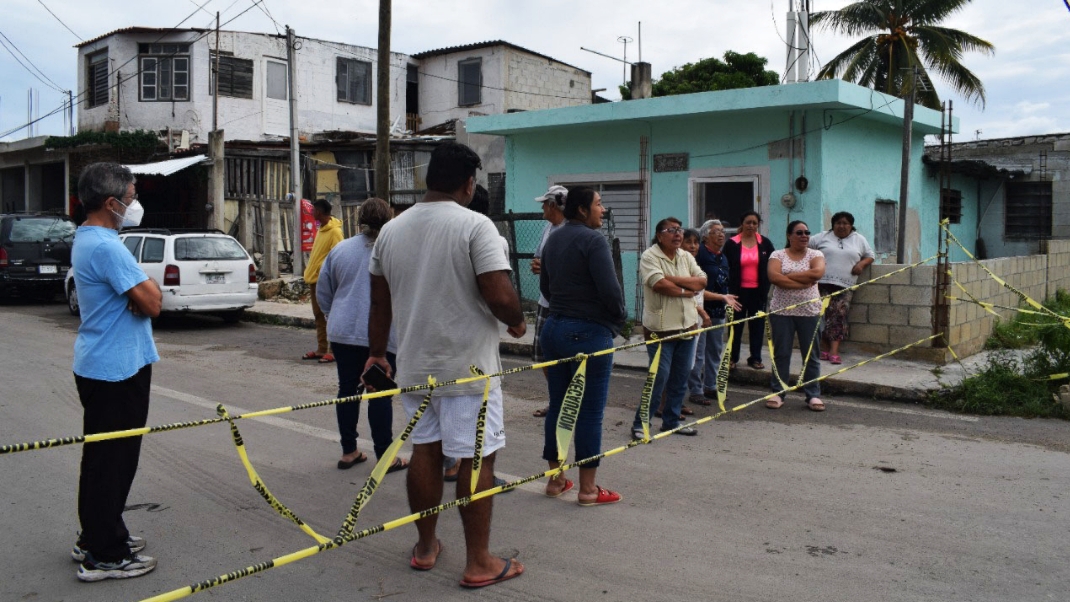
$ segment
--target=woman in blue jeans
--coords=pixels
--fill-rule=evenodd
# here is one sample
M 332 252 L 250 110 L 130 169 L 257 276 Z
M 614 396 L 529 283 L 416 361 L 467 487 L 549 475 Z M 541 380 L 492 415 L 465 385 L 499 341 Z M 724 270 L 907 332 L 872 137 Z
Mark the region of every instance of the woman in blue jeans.
M 622 290 L 616 278 L 608 243 L 598 231 L 602 224 L 603 209 L 600 195 L 591 188 L 569 189 L 564 210 L 567 223 L 549 237 L 543 247 L 539 289 L 549 302 L 550 315 L 543 326 L 540 339 L 543 354 L 548 361 L 611 348 L 614 336 L 620 333 L 626 317 Z M 603 416 L 612 368 L 612 354 L 587 358 L 585 388 L 573 433 L 577 460 L 600 455 Z M 545 440 L 543 457 L 552 469 L 560 466 L 556 436 L 557 423 L 565 393 L 578 367 L 578 361 L 554 365 L 548 369 L 549 408 L 545 424 Z M 597 460 L 580 467 L 579 506 L 594 506 L 614 503 L 623 499 L 620 494 L 596 485 Z M 547 482 L 545 493 L 550 497 L 557 497 L 574 487 L 574 483 L 561 474 Z
M 366 200 L 361 206 L 358 215 L 361 233 L 336 245 L 329 253 L 322 266 L 316 290 L 318 303 L 327 318 L 327 333 L 335 358 L 339 382 L 338 398 L 356 396 L 361 375 L 369 355 L 368 328 L 370 308 L 370 275 L 368 267 L 373 245 L 381 228 L 392 216 L 391 208 L 384 200 L 374 198 Z M 357 448 L 357 427 L 361 402 L 355 401 L 335 405 L 343 455 L 337 463 L 338 468 L 344 470 L 367 460 L 368 456 Z M 381 457 L 392 442 L 392 398 L 368 399 L 368 418 L 375 455 Z M 396 337 L 392 330 L 389 337 L 387 357 L 393 372 L 395 368 Z M 403 470 L 409 466 L 407 460 L 397 457 L 387 472 Z

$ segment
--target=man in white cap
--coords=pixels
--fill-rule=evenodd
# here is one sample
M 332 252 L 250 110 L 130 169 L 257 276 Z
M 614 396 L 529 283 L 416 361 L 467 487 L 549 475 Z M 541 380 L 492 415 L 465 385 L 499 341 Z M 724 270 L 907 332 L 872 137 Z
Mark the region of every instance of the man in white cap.
M 538 197 L 534 199 L 541 204 L 544 218 L 548 222 L 545 226 L 539 243 L 534 253 L 534 258 L 531 263 L 531 272 L 536 275 L 540 274 L 542 253 L 551 234 L 564 225 L 565 221 L 563 210 L 567 197 L 567 188 L 560 185 L 552 185 L 544 195 Z M 540 292 L 537 309 L 532 348 L 532 358 L 534 362 L 544 362 L 540 341 L 540 335 L 543 324 L 549 315 L 549 302 Z M 532 413 L 536 417 L 545 417 L 549 408 L 545 406 Z M 547 372 L 544 368 L 544 377 Z

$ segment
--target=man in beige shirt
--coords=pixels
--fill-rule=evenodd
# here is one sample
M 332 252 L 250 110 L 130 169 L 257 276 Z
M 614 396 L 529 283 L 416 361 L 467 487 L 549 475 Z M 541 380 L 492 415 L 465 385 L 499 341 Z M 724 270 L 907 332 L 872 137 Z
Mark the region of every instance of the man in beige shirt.
M 680 249 L 683 239 L 683 226 L 678 219 L 669 217 L 657 223 L 654 243 L 642 255 L 640 262 L 640 277 L 644 286 L 643 325 L 649 335 L 657 335 L 660 339 L 696 328 L 698 317 L 694 295 L 705 288 L 707 277 L 692 255 Z M 649 405 L 650 414 L 657 408 L 663 391 L 667 397 L 663 414 L 661 432 L 678 428 L 683 400 L 687 392 L 687 378 L 691 370 L 694 354 L 695 336 L 684 338 L 676 338 L 662 343 L 658 370 Z M 644 418 L 641 405 L 637 410 L 633 424 L 633 439 L 643 438 L 642 423 Z M 674 434 L 696 436 L 698 431 L 692 427 L 683 427 Z M 652 363 L 658 348 L 657 344 L 647 345 L 648 354 Z

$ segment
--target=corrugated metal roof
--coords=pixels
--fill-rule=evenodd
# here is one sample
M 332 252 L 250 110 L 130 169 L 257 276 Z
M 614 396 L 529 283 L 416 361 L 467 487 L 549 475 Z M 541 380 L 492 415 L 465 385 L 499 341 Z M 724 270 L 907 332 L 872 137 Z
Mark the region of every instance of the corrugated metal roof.
M 410 55 L 413 59 L 420 59 L 447 54 L 450 54 L 495 46 L 504 46 L 553 61 L 563 65 L 577 69 L 590 75 L 591 72 L 538 52 L 501 40 L 492 40 L 464 45 L 448 47 L 426 51 Z
M 151 175 L 168 176 L 196 164 L 209 161 L 205 155 L 197 155 L 197 156 L 172 159 L 153 163 L 130 165 L 126 165 L 134 175 Z
M 114 30 L 110 32 L 82 42 L 73 47 L 79 48 L 117 34 L 140 33 L 169 33 L 192 32 L 205 31 L 201 29 L 186 28 L 182 29 L 170 28 L 157 28 L 137 26 L 132 26 Z

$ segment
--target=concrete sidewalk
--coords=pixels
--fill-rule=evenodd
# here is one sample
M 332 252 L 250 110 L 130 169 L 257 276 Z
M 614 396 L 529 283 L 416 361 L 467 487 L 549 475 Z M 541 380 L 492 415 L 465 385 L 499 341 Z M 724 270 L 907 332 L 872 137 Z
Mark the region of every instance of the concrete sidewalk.
M 986 353 L 981 353 L 965 359 L 962 366 L 955 362 L 939 367 L 923 361 L 899 359 L 895 356 L 856 368 L 822 381 L 822 390 L 827 393 L 853 395 L 885 400 L 918 401 L 924 400 L 929 392 L 960 382 L 964 375 L 964 368 L 972 373 L 986 362 Z M 309 328 L 315 327 L 310 303 L 294 303 L 267 301 L 258 301 L 253 308 L 246 310 L 244 319 L 252 322 Z M 760 371 L 751 369 L 743 362 L 730 374 L 730 383 L 768 388 L 770 377 L 768 353 L 763 353 L 763 361 L 768 369 Z M 620 369 L 646 371 L 648 364 L 648 354 L 643 346 L 614 353 L 614 366 Z M 501 352 L 530 358 L 533 333 L 532 328 L 520 339 L 511 338 L 502 326 Z M 873 356 L 851 352 L 850 345 L 843 355 L 843 366 L 835 366 L 822 361 L 822 373 L 827 374 L 870 358 Z M 796 382 L 801 364 L 799 353 L 793 353 L 790 383 Z M 634 337 L 629 341 L 619 337 L 614 341 L 617 346 L 640 340 Z

